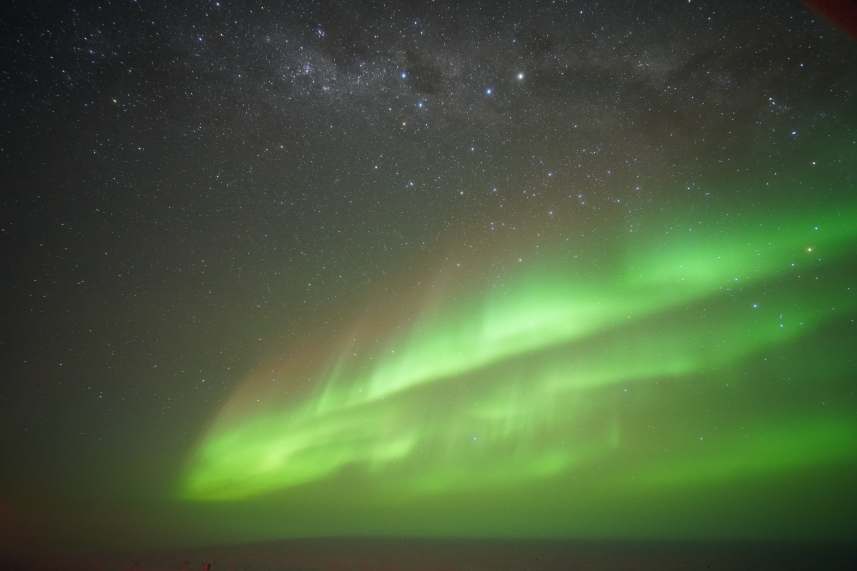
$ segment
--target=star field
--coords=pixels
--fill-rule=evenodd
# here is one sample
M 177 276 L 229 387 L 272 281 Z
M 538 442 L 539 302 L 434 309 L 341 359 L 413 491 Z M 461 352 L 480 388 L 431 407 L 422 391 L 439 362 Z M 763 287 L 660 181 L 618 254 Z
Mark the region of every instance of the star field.
M 86 545 L 113 544 L 105 529 L 122 528 L 130 546 L 244 540 L 336 534 L 598 538 L 850 538 L 855 530 L 849 511 L 857 456 L 854 383 L 857 120 L 857 42 L 805 4 L 688 1 L 645 5 L 633 2 L 139 2 L 12 3 L 4 9 L 0 79 L 0 240 L 4 263 L 0 428 L 3 456 L 0 516 L 28 547 L 60 538 Z M 221 522 L 244 515 L 237 532 Z

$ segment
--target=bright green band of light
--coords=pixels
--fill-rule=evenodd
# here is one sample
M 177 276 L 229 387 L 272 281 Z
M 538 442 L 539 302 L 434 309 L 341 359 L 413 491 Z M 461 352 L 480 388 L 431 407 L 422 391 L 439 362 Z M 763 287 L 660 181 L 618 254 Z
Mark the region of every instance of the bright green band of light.
M 436 288 L 426 294 L 433 300 L 380 339 L 351 336 L 345 346 L 333 343 L 311 381 L 318 389 L 302 398 L 273 400 L 241 418 L 218 421 L 197 449 L 183 481 L 182 496 L 196 500 L 234 500 L 345 476 L 349 482 L 384 482 L 383 498 L 409 498 L 477 489 L 481 492 L 519 489 L 568 478 L 568 500 L 598 490 L 640 495 L 666 488 L 723 485 L 735 480 L 857 459 L 857 418 L 844 407 L 819 410 L 780 397 L 775 411 L 765 409 L 765 395 L 784 368 L 799 382 L 824 384 L 845 374 L 846 360 L 831 354 L 824 369 L 808 371 L 800 358 L 781 360 L 769 371 L 758 356 L 789 350 L 822 329 L 855 314 L 855 294 L 835 278 L 857 242 L 857 210 L 850 210 L 800 215 L 772 213 L 736 224 L 697 225 L 681 233 L 630 234 L 624 253 L 595 270 L 556 255 L 520 264 L 489 286 L 454 295 Z M 710 418 L 695 418 L 689 411 L 701 398 Z

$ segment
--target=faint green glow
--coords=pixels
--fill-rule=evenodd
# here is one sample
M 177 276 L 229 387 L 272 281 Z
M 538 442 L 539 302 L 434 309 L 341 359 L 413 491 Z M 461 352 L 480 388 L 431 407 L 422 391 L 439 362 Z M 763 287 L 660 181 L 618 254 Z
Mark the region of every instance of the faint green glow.
M 181 496 L 194 500 L 237 500 L 329 480 L 374 490 L 378 503 L 475 490 L 484 493 L 531 489 L 548 482 L 564 482 L 564 502 L 573 503 L 609 481 L 612 493 L 714 485 L 857 457 L 857 419 L 853 416 L 820 417 L 815 404 L 801 401 L 791 386 L 813 382 L 834 392 L 843 356 L 825 354 L 814 335 L 820 329 L 854 316 L 855 294 L 835 278 L 855 246 L 857 213 L 852 209 L 827 213 L 769 213 L 727 224 L 719 220 L 630 235 L 621 256 L 612 256 L 597 271 L 557 255 L 516 266 L 491 287 L 446 297 L 433 291 L 432 302 L 383 336 L 331 345 L 328 358 L 316 368 L 315 391 L 294 399 L 288 394 L 242 416 L 218 419 L 195 451 L 182 482 Z M 807 372 L 798 355 L 787 353 L 807 338 L 829 368 Z
M 713 451 L 707 450 L 687 454 L 682 457 L 654 463 L 643 470 L 638 482 L 644 486 L 684 486 L 741 479 L 749 474 L 762 474 L 806 466 L 846 460 L 854 455 L 854 448 L 857 441 L 857 423 L 854 418 L 839 411 L 829 416 L 804 419 L 782 418 L 779 422 L 755 427 L 751 430 L 741 430 L 727 436 Z

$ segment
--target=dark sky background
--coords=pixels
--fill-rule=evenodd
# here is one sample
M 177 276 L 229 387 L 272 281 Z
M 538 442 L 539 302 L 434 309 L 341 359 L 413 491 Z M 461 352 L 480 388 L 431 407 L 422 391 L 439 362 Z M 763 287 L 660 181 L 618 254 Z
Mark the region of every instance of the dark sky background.
M 218 413 L 258 364 L 308 339 L 338 334 L 341 315 L 358 309 L 366 296 L 383 297 L 399 282 L 489 251 L 530 259 L 542 251 L 597 252 L 595 267 L 609 259 L 620 234 L 674 235 L 678 227 L 755 213 L 852 208 L 857 190 L 857 42 L 798 2 L 330 2 L 144 1 L 4 2 L 0 19 L 0 234 L 2 302 L 0 412 L 0 529 L 24 543 L 103 541 L 111 529 L 123 529 L 120 545 L 162 544 L 158 521 L 180 521 L 170 541 L 205 538 L 175 495 L 187 462 Z M 845 348 L 854 342 L 853 305 L 830 334 Z M 827 274 L 837 286 L 854 287 L 853 257 Z M 499 262 L 469 274 L 470 283 L 508 269 Z

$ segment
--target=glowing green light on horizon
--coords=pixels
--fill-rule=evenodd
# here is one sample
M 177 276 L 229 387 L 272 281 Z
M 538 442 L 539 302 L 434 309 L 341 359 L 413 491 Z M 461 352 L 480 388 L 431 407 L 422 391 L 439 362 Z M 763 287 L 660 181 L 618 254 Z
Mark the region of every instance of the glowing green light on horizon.
M 739 423 L 701 423 L 717 430 L 708 440 L 721 443 L 704 448 L 704 437 L 686 431 L 701 421 L 686 415 L 687 404 L 697 393 L 712 395 L 711 408 L 719 414 L 730 406 L 724 389 L 746 391 L 762 406 L 770 379 L 743 378 L 744 362 L 760 354 L 790 347 L 844 316 L 853 315 L 857 302 L 836 280 L 811 279 L 794 268 L 799 265 L 821 274 L 852 253 L 857 235 L 853 210 L 822 215 L 767 215 L 725 228 L 697 227 L 681 235 L 638 235 L 626 248 L 626 258 L 595 272 L 551 255 L 535 264 L 521 266 L 497 287 L 433 303 L 385 340 L 373 340 L 375 352 L 354 357 L 349 349 L 332 355 L 318 373 L 314 395 L 260 407 L 258 413 L 216 423 L 197 448 L 183 481 L 182 496 L 195 500 L 235 500 L 344 477 L 358 486 L 383 481 L 379 501 L 478 489 L 481 493 L 523 488 L 572 476 L 568 501 L 599 488 L 599 482 L 610 481 L 613 490 L 657 490 L 679 485 L 699 486 L 857 457 L 857 418 L 840 411 L 820 420 L 795 404 L 794 418 L 778 419 L 764 412 L 742 416 Z M 842 371 L 842 361 L 831 356 L 828 372 L 814 371 L 817 383 Z M 605 466 L 606 475 L 592 476 L 597 466 Z

